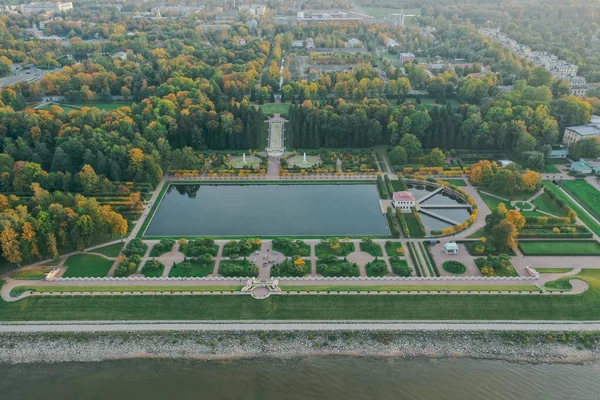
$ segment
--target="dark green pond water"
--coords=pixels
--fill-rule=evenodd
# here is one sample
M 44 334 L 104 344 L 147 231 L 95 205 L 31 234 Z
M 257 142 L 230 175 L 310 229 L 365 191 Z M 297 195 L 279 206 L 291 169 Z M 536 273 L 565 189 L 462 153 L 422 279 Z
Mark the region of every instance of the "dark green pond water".
M 598 399 L 600 391 L 600 365 L 537 365 L 467 359 L 449 360 L 408 360 L 335 357 L 277 360 L 264 359 L 211 362 L 176 360 L 131 360 L 94 363 L 80 363 L 0 365 L 0 395 L 2 399 L 53 400 L 108 399 L 112 400 L 225 399 L 278 400 L 284 399 L 355 400 L 393 399 L 430 400 L 460 399 L 465 400 L 530 400 Z
M 147 236 L 319 236 L 389 235 L 389 230 L 385 217 L 381 211 L 377 189 L 374 184 L 361 185 L 170 185 L 145 234 Z

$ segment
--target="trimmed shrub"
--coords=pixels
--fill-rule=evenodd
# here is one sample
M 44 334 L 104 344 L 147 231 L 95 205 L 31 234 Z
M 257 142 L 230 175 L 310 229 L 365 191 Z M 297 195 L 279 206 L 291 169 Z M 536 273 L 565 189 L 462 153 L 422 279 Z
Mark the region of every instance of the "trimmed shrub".
M 447 272 L 453 274 L 464 274 L 466 271 L 466 267 L 464 264 L 457 261 L 447 261 L 442 264 L 443 269 Z

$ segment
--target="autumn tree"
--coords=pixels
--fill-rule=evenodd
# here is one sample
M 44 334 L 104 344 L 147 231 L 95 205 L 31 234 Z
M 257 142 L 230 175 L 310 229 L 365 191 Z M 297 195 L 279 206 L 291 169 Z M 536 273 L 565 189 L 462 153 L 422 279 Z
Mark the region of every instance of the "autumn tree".
M 18 235 L 9 223 L 7 223 L 2 231 L 0 235 L 0 244 L 2 248 L 2 253 L 4 257 L 7 261 L 11 263 L 16 263 L 18 266 L 22 260 L 22 255 L 20 243 L 18 239 Z
M 536 189 L 540 183 L 541 179 L 541 175 L 537 172 L 532 170 L 528 170 L 523 176 L 523 183 L 524 189 L 528 191 L 532 191 Z
M 509 210 L 506 214 L 505 216 L 506 220 L 510 222 L 514 225 L 517 230 L 521 230 L 525 225 L 526 221 L 525 217 L 517 210 Z
M 84 193 L 90 193 L 94 192 L 98 183 L 100 179 L 93 168 L 89 164 L 84 165 L 79 173 L 77 173 L 76 178 L 78 182 L 81 186 Z
M 504 219 L 497 225 L 492 229 L 490 240 L 499 248 L 505 250 L 513 249 L 517 243 L 518 230 L 511 222 L 506 219 Z

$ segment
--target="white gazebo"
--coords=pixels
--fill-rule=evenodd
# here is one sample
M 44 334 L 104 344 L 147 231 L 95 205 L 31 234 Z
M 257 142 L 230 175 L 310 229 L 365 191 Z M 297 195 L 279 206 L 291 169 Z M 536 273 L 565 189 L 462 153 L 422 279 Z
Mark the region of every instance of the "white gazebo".
M 444 245 L 444 252 L 447 254 L 458 254 L 459 250 L 458 245 L 454 242 L 449 242 Z

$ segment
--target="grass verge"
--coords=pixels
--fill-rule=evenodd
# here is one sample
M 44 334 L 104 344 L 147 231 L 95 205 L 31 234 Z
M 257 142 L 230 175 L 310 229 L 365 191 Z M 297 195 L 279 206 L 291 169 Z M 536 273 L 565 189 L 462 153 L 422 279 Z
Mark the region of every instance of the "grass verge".
M 113 260 L 108 260 L 100 256 L 89 254 L 76 254 L 69 257 L 65 263 L 68 268 L 62 277 L 105 277 L 110 270 L 113 264 Z

